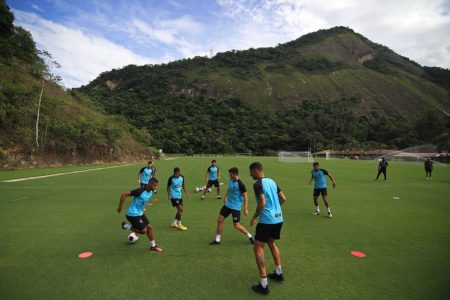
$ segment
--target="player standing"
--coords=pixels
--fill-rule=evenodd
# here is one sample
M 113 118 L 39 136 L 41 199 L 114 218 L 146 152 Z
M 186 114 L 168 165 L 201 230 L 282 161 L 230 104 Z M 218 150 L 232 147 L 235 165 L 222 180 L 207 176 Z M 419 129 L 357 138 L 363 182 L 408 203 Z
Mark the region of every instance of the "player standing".
M 430 158 L 426 158 L 428 159 L 424 162 L 424 167 L 426 174 L 426 180 L 432 179 L 433 162 L 432 161 Z
M 388 163 L 383 156 L 379 164 L 378 169 L 378 173 L 375 179 L 375 180 L 379 180 L 378 179 L 381 173 L 383 173 L 384 177 L 384 181 L 388 180 L 387 179 L 387 168 L 389 164 Z
M 247 236 L 251 244 L 254 244 L 254 240 L 252 235 L 248 231 L 245 227 L 240 224 L 240 211 L 242 207 L 242 203 L 244 203 L 244 215 L 247 216 L 248 214 L 248 196 L 246 188 L 243 182 L 239 178 L 239 173 L 238 168 L 234 167 L 229 170 L 229 174 L 230 178 L 226 195 L 224 198 L 224 203 L 225 203 L 220 212 L 218 219 L 216 235 L 216 239 L 211 242 L 210 245 L 219 245 L 221 241 L 221 236 L 223 231 L 225 218 L 227 218 L 232 213 L 234 228 L 242 233 Z
M 122 210 L 123 205 L 127 197 L 133 196 L 134 198 L 126 212 L 126 216 L 127 220 L 131 223 L 131 225 L 125 222 L 122 222 L 122 228 L 127 229 L 139 234 L 147 234 L 151 245 L 150 250 L 158 252 L 164 251 L 159 247 L 157 246 L 154 237 L 153 228 L 149 223 L 148 219 L 144 213 L 144 208 L 149 202 L 153 194 L 156 189 L 159 181 L 155 178 L 151 178 L 146 186 L 136 189 L 132 191 L 122 193 L 117 210 L 119 214 Z
M 314 161 L 313 165 L 313 169 L 311 172 L 311 178 L 309 182 L 310 185 L 314 179 L 314 186 L 313 199 L 315 207 L 314 215 L 320 215 L 320 210 L 318 202 L 318 198 L 321 193 L 322 198 L 327 209 L 329 218 L 332 218 L 331 207 L 330 209 L 327 193 L 327 188 L 326 175 L 332 180 L 334 189 L 336 186 L 335 180 L 332 175 L 328 171 L 324 169 L 320 169 L 319 163 Z
M 185 187 L 185 181 L 184 177 L 180 173 L 180 169 L 176 166 L 173 171 L 173 175 L 168 179 L 167 187 L 167 191 L 169 199 L 171 200 L 172 206 L 177 208 L 177 212 L 174 220 L 170 227 L 179 229 L 184 231 L 188 229 L 188 228 L 184 226 L 181 222 L 181 218 L 184 208 L 183 206 L 182 191 L 183 190 L 187 198 L 191 198 Z
M 208 168 L 205 175 L 206 189 L 204 189 L 201 199 L 204 199 L 205 197 L 206 192 L 210 190 L 208 189 L 214 185 L 216 187 L 217 191 L 217 199 L 221 199 L 220 192 L 220 184 L 218 179 L 220 178 L 220 172 L 219 167 L 216 163 L 216 160 L 212 160 L 211 164 Z
M 251 286 L 253 290 L 259 293 L 268 294 L 269 290 L 267 276 L 274 280 L 281 281 L 285 279 L 281 268 L 281 256 L 278 248 L 275 243 L 275 240 L 280 239 L 280 234 L 283 223 L 283 218 L 281 206 L 286 200 L 285 196 L 274 180 L 265 177 L 262 164 L 255 162 L 250 165 L 250 174 L 256 181 L 253 186 L 255 193 L 257 203 L 257 207 L 250 223 L 252 227 L 256 223 L 256 219 L 260 218 L 256 228 L 254 251 L 259 272 L 260 278 L 260 284 Z M 267 275 L 264 256 L 264 247 L 267 242 L 276 266 L 275 271 Z
M 153 167 L 153 165 L 152 161 L 148 161 L 148 163 L 147 167 L 142 167 L 138 173 L 138 181 L 141 187 L 145 187 L 148 183 L 151 178 L 156 176 L 156 168 Z

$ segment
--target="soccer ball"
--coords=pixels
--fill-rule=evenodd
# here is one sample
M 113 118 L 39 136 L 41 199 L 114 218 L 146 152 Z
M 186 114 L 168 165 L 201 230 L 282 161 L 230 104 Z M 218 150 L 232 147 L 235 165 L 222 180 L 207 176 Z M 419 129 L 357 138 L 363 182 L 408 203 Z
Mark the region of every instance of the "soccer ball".
M 128 242 L 131 243 L 135 243 L 138 239 L 138 235 L 135 233 L 133 232 L 129 234 L 128 237 Z

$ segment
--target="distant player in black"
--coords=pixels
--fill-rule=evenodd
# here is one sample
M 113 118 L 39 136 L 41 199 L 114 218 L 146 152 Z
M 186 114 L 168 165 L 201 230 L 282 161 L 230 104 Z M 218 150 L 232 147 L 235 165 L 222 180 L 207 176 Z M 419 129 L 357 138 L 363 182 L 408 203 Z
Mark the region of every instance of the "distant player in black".
M 384 181 L 386 181 L 387 177 L 387 168 L 389 164 L 388 163 L 385 159 L 383 156 L 379 164 L 378 169 L 378 173 L 375 180 L 379 180 L 378 179 L 381 173 L 383 173 L 384 177 Z
M 220 188 L 219 177 L 220 179 L 220 173 L 219 166 L 217 166 L 216 161 L 217 160 L 212 160 L 211 164 L 208 168 L 205 175 L 206 189 L 204 189 L 201 199 L 204 199 L 205 197 L 206 192 L 209 192 L 209 190 L 213 185 L 216 187 L 217 191 L 217 199 L 221 199 L 220 194 L 221 189 Z
M 432 179 L 433 162 L 432 161 L 430 158 L 426 158 L 428 159 L 424 162 L 424 167 L 426 174 L 426 180 L 431 179 Z

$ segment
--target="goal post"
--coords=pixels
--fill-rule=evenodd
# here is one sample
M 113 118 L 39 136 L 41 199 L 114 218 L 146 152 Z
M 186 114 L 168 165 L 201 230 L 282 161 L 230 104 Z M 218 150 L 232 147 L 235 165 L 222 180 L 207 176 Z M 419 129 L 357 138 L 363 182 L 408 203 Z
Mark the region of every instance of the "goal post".
M 236 157 L 252 157 L 252 153 L 250 152 L 245 152 L 241 153 L 236 153 Z
M 314 162 L 313 156 L 312 155 L 310 151 L 279 151 L 278 154 L 278 161 L 281 162 L 295 163 L 306 162 Z

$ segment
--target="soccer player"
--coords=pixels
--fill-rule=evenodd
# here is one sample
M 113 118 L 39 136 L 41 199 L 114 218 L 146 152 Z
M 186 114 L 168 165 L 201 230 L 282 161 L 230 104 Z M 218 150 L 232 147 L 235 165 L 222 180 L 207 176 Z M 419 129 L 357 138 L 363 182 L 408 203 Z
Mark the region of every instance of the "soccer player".
M 180 169 L 176 166 L 173 171 L 173 175 L 168 179 L 167 187 L 167 191 L 169 199 L 171 200 L 172 206 L 177 208 L 177 212 L 174 220 L 170 227 L 179 229 L 184 231 L 188 229 L 188 228 L 184 226 L 181 222 L 181 217 L 184 209 L 183 208 L 182 190 L 183 190 L 187 198 L 191 198 L 185 187 L 185 181 L 184 177 L 180 173 Z
M 210 190 L 208 189 L 214 185 L 216 187 L 217 191 L 217 199 L 221 199 L 220 192 L 220 184 L 218 179 L 220 178 L 220 172 L 219 168 L 216 163 L 216 160 L 212 160 L 211 164 L 208 168 L 205 175 L 206 189 L 204 189 L 201 199 L 204 199 L 205 197 L 206 192 Z
M 150 251 L 162 252 L 163 250 L 157 246 L 155 241 L 153 229 L 149 223 L 148 219 L 144 213 L 144 208 L 149 202 L 153 194 L 156 189 L 159 181 L 155 178 L 151 178 L 148 184 L 144 187 L 139 188 L 132 191 L 122 193 L 117 210 L 119 214 L 122 210 L 123 205 L 127 197 L 133 196 L 134 198 L 126 212 L 126 218 L 131 224 L 125 223 L 127 222 L 122 222 L 122 228 L 132 231 L 139 234 L 147 234 L 150 242 Z
M 275 243 L 275 240 L 280 239 L 280 234 L 283 223 L 283 216 L 281 206 L 286 200 L 285 196 L 274 180 L 265 177 L 262 164 L 255 162 L 250 165 L 250 174 L 256 181 L 253 186 L 255 193 L 257 203 L 257 207 L 250 223 L 252 227 L 256 223 L 256 219 L 260 218 L 256 228 L 254 251 L 257 266 L 259 271 L 260 279 L 260 284 L 251 286 L 253 290 L 259 293 L 268 294 L 269 290 L 267 276 L 272 279 L 278 281 L 284 281 L 284 276 L 281 267 L 281 256 L 278 248 Z M 269 274 L 266 273 L 266 269 L 264 255 L 264 247 L 267 242 L 275 263 L 275 271 Z
M 254 244 L 254 240 L 252 235 L 248 231 L 245 227 L 240 224 L 240 211 L 242 207 L 242 203 L 244 203 L 244 215 L 247 216 L 248 214 L 248 196 L 246 188 L 243 182 L 239 178 L 239 173 L 238 168 L 234 167 L 229 170 L 229 174 L 230 178 L 226 195 L 224 198 L 224 202 L 225 204 L 220 211 L 218 219 L 216 235 L 216 239 L 211 242 L 210 245 L 219 245 L 221 241 L 221 236 L 223 231 L 224 225 L 224 221 L 231 213 L 233 220 L 234 228 L 242 233 L 247 236 L 251 244 Z
M 153 165 L 152 161 L 148 161 L 148 163 L 147 167 L 142 167 L 138 173 L 138 183 L 139 183 L 141 187 L 145 187 L 148 183 L 151 178 L 156 176 L 156 168 L 153 167 Z
M 426 158 L 428 159 L 424 162 L 424 167 L 426 174 L 426 180 L 431 179 L 432 179 L 433 162 L 432 161 L 430 158 Z
M 378 179 L 381 173 L 383 173 L 384 177 L 384 181 L 386 181 L 387 177 L 387 168 L 389 164 L 388 163 L 385 159 L 383 156 L 379 164 L 378 169 L 378 173 L 376 178 L 375 179 L 375 180 L 379 180 Z
M 320 210 L 318 202 L 318 198 L 321 193 L 322 198 L 327 209 L 329 218 L 332 218 L 331 207 L 330 209 L 327 193 L 327 188 L 326 175 L 330 178 L 333 184 L 333 188 L 337 187 L 336 186 L 335 180 L 333 176 L 325 169 L 321 169 L 318 162 L 313 162 L 313 169 L 311 172 L 311 178 L 308 184 L 312 185 L 311 184 L 314 179 L 314 186 L 313 199 L 315 207 L 314 215 L 320 215 Z

